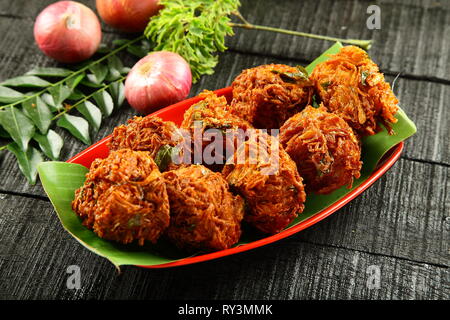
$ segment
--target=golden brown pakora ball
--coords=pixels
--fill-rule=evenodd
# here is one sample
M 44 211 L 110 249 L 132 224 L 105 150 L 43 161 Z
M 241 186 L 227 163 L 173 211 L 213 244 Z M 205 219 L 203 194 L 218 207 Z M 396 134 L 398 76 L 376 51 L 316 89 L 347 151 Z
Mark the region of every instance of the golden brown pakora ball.
M 255 128 L 266 129 L 277 129 L 292 115 L 300 111 L 311 102 L 314 87 L 308 78 L 308 74 L 304 68 L 300 67 L 293 67 L 281 64 L 268 64 L 245 70 L 231 83 L 233 94 L 233 98 L 230 109 L 235 115 L 241 117 L 251 123 Z
M 136 240 L 142 246 L 146 240 L 155 243 L 169 225 L 169 202 L 164 181 L 155 163 L 148 152 L 123 149 L 116 151 L 112 151 L 106 159 L 97 159 L 92 163 L 83 186 L 76 191 L 75 198 L 72 203 L 72 209 L 83 221 L 83 225 L 94 231 L 99 237 L 127 244 Z
M 222 173 L 232 188 L 245 199 L 248 209 L 243 219 L 264 233 L 278 233 L 286 227 L 303 211 L 305 199 L 304 185 L 294 162 L 279 144 L 276 138 L 258 130 L 237 150 L 234 156 L 227 161 Z
M 241 117 L 251 123 L 255 128 L 268 129 L 277 129 L 290 117 L 294 114 L 302 110 L 306 105 L 310 104 L 313 93 L 313 85 L 309 79 L 306 70 L 301 67 L 295 67 L 279 64 L 268 64 L 244 70 L 232 83 L 233 98 L 230 110 L 237 116 Z
M 391 135 L 393 133 L 389 124 L 396 123 L 397 119 L 394 116 L 398 109 L 398 101 L 377 65 L 373 62 L 365 51 L 355 46 L 346 46 L 341 49 L 339 53 L 332 55 L 330 59 L 316 66 L 310 77 L 313 82 L 322 102 L 329 111 L 338 115 L 348 122 L 352 128 L 362 135 L 374 135 L 380 130 L 379 123 L 383 123 Z
M 171 210 L 171 219 L 167 234 L 168 238 L 180 248 L 192 251 L 194 250 L 213 251 L 226 249 L 238 242 L 241 234 L 240 224 L 244 213 L 244 200 L 239 196 L 233 195 L 229 190 L 229 186 L 220 173 L 215 173 L 201 165 L 193 165 L 163 173 L 169 197 Z
M 136 116 L 128 121 L 127 125 L 120 125 L 114 129 L 111 140 L 108 145 L 110 150 L 129 149 L 137 151 L 148 151 L 155 160 L 159 157 L 158 153 L 167 149 L 177 148 L 179 154 L 174 154 L 174 158 L 180 158 L 175 161 L 180 165 L 183 159 L 183 150 L 187 150 L 184 146 L 184 137 L 178 127 L 172 121 L 164 121 L 160 118 L 156 116 L 152 116 L 142 117 Z M 164 167 L 160 166 L 160 170 L 173 169 L 179 166 L 170 160 Z
M 228 103 L 224 96 L 219 97 L 213 92 L 206 90 L 199 95 L 203 100 L 191 106 L 185 113 L 181 128 L 188 131 L 192 140 L 192 150 L 197 153 L 201 153 L 202 155 L 200 163 L 215 171 L 220 171 L 227 159 L 227 155 L 231 156 L 236 148 L 237 139 L 233 133 L 239 130 L 245 131 L 253 127 L 249 123 L 241 118 L 234 115 L 228 110 Z M 195 157 L 192 163 L 197 163 Z
M 280 130 L 280 142 L 286 151 L 295 162 L 299 172 L 305 181 L 307 190 L 322 194 L 327 194 L 345 185 L 351 186 L 354 178 L 360 178 L 361 160 L 361 145 L 359 139 L 354 133 L 351 127 L 340 117 L 327 111 L 326 107 L 315 108 L 308 106 L 301 112 L 288 119 Z

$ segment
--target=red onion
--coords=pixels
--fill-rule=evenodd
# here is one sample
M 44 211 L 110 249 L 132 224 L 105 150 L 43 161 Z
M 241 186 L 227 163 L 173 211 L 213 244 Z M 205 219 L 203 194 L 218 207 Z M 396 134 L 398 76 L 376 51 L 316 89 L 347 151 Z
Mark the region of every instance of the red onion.
M 96 6 L 100 16 L 104 22 L 113 27 L 125 32 L 140 32 L 144 30 L 148 23 L 151 16 L 155 15 L 162 7 L 158 4 L 160 0 L 96 0 Z
M 166 51 L 160 51 L 151 53 L 137 62 L 128 75 L 125 84 L 125 96 L 130 105 L 139 112 L 144 114 L 148 114 L 161 108 L 178 102 L 186 98 L 189 94 L 192 82 L 192 77 L 190 68 L 187 62 L 179 55 L 175 53 Z
M 60 1 L 46 7 L 37 17 L 34 27 L 34 37 L 40 49 L 48 56 L 58 61 L 68 63 L 79 62 L 89 58 L 95 53 L 99 46 L 101 41 L 101 28 L 99 20 L 93 11 L 84 5 L 80 3 L 72 1 Z

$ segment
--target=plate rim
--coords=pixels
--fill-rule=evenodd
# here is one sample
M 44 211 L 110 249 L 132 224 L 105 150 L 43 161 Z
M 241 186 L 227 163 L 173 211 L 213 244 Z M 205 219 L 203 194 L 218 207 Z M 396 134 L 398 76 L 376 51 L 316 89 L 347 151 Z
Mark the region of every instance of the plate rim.
M 189 257 L 172 262 L 158 265 L 137 265 L 138 267 L 155 269 L 153 268 L 165 268 L 193 264 L 216 259 L 250 250 L 270 244 L 293 235 L 319 222 L 336 212 L 362 193 L 386 173 L 400 158 L 405 143 L 402 141 L 390 149 L 388 153 L 392 153 L 378 169 L 366 180 L 348 194 L 323 210 L 309 218 L 281 232 L 252 242 L 227 249 L 197 256 Z
M 404 147 L 404 142 L 401 141 L 385 153 L 390 156 L 385 158 L 384 162 L 363 182 L 349 193 L 326 208 L 305 220 L 276 234 L 270 235 L 261 239 L 227 249 L 184 258 L 172 262 L 155 265 L 134 265 L 138 267 L 153 269 L 167 268 L 193 264 L 216 259 L 247 251 L 270 244 L 293 235 L 319 222 L 337 211 L 347 204 L 362 193 L 389 170 L 399 159 Z M 110 141 L 112 135 L 111 134 L 88 147 L 66 161 L 68 163 L 76 163 L 86 166 L 85 158 L 91 159 L 91 157 L 87 157 L 94 149 L 101 148 Z M 195 103 L 203 99 L 197 96 L 184 100 L 162 109 L 146 116 L 158 116 L 171 110 Z M 231 86 L 213 91 L 218 95 L 225 95 L 231 91 Z

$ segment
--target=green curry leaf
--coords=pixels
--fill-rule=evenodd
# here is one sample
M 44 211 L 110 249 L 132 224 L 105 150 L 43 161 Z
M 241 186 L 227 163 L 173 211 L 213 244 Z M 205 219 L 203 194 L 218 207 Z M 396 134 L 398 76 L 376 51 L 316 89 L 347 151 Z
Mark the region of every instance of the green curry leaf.
M 165 145 L 161 146 L 157 153 L 155 157 L 155 162 L 158 166 L 161 172 L 165 171 L 168 166 L 172 161 L 173 157 L 178 149 L 175 147 L 168 145 Z
M 146 37 L 155 43 L 154 51 L 166 50 L 178 53 L 188 62 L 191 67 L 194 84 L 203 74 L 212 74 L 218 62 L 218 58 L 215 52 L 220 52 L 226 50 L 225 41 L 225 36 L 234 34 L 232 29 L 229 24 L 230 20 L 229 15 L 237 10 L 241 3 L 236 0 L 223 0 L 219 1 L 211 0 L 192 0 L 188 1 L 178 0 L 161 0 L 160 4 L 164 7 L 157 16 L 153 17 L 144 32 Z
M 100 238 L 92 231 L 84 227 L 80 220 L 72 210 L 71 203 L 74 198 L 74 191 L 84 183 L 87 168 L 77 164 L 57 162 L 44 162 L 38 168 L 41 180 L 45 190 L 53 204 L 64 228 L 76 239 L 87 248 L 95 253 L 108 259 L 116 266 L 125 265 L 159 265 L 175 261 L 189 256 L 178 251 L 173 246 L 161 239 L 156 245 L 147 244 L 141 247 L 133 244 L 129 245 L 123 245 Z M 362 157 L 364 163 L 360 178 L 354 181 L 352 189 L 342 188 L 328 195 L 308 195 L 304 212 L 295 219 L 287 229 L 312 217 L 337 201 L 362 184 L 373 172 L 378 162 L 388 150 L 413 134 L 417 129 L 401 109 L 396 115 L 398 122 L 392 126 L 396 135 L 389 135 L 385 129 L 375 135 L 363 139 L 363 153 Z M 306 68 L 310 73 L 317 63 L 328 59 L 328 55 L 335 53 L 342 47 L 338 42 Z M 258 233 L 244 232 L 237 246 L 259 240 L 264 236 Z M 160 166 L 164 159 L 169 159 L 171 147 L 166 147 L 161 149 L 157 157 Z
M 28 150 L 28 144 L 35 132 L 35 126 L 31 120 L 17 107 L 11 107 L 0 111 L 0 123 L 3 128 L 8 132 L 11 137 L 17 144 L 19 148 L 25 152 Z
M 27 151 L 23 151 L 19 145 L 15 143 L 12 143 L 7 146 L 7 149 L 13 153 L 17 159 L 19 167 L 21 171 L 25 176 L 30 184 L 34 185 L 36 183 L 37 173 L 37 166 L 43 161 L 43 157 L 39 151 L 33 147 L 29 147 Z
M 44 135 L 37 133 L 34 135 L 33 139 L 37 141 L 41 149 L 47 157 L 53 160 L 58 160 L 62 148 L 64 143 L 60 135 L 51 129 Z

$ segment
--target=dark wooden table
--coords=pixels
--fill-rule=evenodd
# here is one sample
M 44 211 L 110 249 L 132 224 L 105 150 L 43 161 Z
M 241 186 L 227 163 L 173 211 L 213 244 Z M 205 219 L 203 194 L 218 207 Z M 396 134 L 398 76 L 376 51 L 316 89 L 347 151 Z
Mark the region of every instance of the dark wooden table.
M 9 299 L 298 299 L 449 299 L 450 162 L 450 4 L 446 1 L 378 1 L 381 11 L 381 30 L 369 30 L 366 26 L 368 1 L 340 1 L 310 0 L 306 1 L 242 0 L 242 13 L 253 23 L 342 37 L 375 39 L 370 53 L 390 81 L 400 73 L 394 88 L 403 108 L 419 128 L 417 134 L 407 141 L 401 158 L 388 173 L 362 195 L 338 212 L 307 230 L 266 247 L 213 261 L 188 266 L 158 270 L 148 270 L 130 266 L 123 267 L 120 276 L 112 264 L 87 250 L 64 231 L 40 184 L 30 187 L 20 173 L 13 155 L 3 150 L 0 155 L 0 298 Z M 222 54 L 214 75 L 205 77 L 192 88 L 191 96 L 203 90 L 226 87 L 242 69 L 270 62 L 305 65 L 330 46 L 329 42 L 240 29 L 228 42 L 229 50 Z M 33 39 L 33 22 L 39 11 L 53 1 L 0 0 L 0 81 L 23 73 L 35 66 L 51 66 L 56 64 L 38 51 Z M 110 133 L 113 127 L 124 122 L 135 113 L 127 107 L 108 118 L 95 138 L 99 140 Z M 87 147 L 62 131 L 65 142 L 62 159 L 66 159 Z M 69 290 L 66 285 L 69 265 L 79 265 L 81 272 L 81 290 Z M 104 41 L 110 41 L 121 36 L 104 25 Z M 370 285 L 372 268 L 380 271 L 379 287 Z M 84 2 L 94 9 L 94 0 Z

